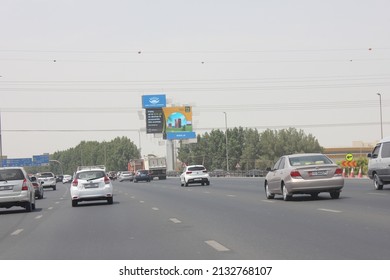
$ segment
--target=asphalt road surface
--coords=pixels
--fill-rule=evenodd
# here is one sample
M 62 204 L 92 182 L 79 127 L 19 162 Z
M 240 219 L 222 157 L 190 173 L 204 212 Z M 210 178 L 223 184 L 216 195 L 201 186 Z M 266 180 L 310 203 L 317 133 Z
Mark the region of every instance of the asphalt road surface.
M 263 178 L 212 178 L 210 186 L 198 186 L 180 187 L 179 178 L 170 178 L 166 180 L 134 183 L 114 181 L 114 205 L 108 205 L 103 201 L 80 203 L 78 207 L 71 207 L 69 184 L 57 184 L 57 191 L 45 190 L 45 199 L 37 200 L 36 211 L 27 213 L 21 208 L 0 209 L 0 259 L 11 260 L 21 259 L 26 260 L 50 259 L 55 260 L 152 260 L 156 259 L 165 260 L 301 260 L 390 260 L 390 187 L 385 186 L 383 191 L 376 191 L 369 179 L 348 179 L 339 199 L 332 200 L 328 193 L 322 193 L 316 200 L 306 195 L 295 195 L 292 201 L 285 202 L 280 195 L 273 200 L 267 200 L 264 193 Z

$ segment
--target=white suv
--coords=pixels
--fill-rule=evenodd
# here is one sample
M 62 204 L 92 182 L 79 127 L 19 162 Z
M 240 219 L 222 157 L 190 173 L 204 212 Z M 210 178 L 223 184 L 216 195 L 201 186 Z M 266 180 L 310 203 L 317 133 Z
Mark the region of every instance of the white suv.
M 35 190 L 29 177 L 25 170 L 21 167 L 2 167 L 0 170 L 0 208 L 9 208 L 13 206 L 20 206 L 25 208 L 28 213 L 35 209 Z
M 77 171 L 74 176 L 70 189 L 72 204 L 73 207 L 77 206 L 79 202 L 83 201 L 106 200 L 108 204 L 113 204 L 113 187 L 111 181 L 108 177 L 104 166 L 101 165 L 97 166 L 82 166 L 78 167 Z
M 51 188 L 54 190 L 56 190 L 56 185 L 57 181 L 55 175 L 51 172 L 40 172 L 42 173 L 38 173 L 36 176 L 40 184 L 41 183 L 43 187 L 44 188 Z
M 189 165 L 184 168 L 183 172 L 180 176 L 181 186 L 187 186 L 190 184 L 194 184 L 209 185 L 210 183 L 210 177 L 206 169 L 203 165 Z
M 384 184 L 390 184 L 390 137 L 383 139 L 373 148 L 372 153 L 368 154 L 369 159 L 368 168 L 368 175 L 370 179 L 373 179 L 374 187 L 378 190 L 382 190 Z

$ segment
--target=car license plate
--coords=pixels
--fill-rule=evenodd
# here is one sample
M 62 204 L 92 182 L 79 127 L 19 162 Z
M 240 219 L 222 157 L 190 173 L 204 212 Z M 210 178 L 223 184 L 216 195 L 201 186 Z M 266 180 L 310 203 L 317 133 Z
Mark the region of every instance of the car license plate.
M 85 184 L 84 187 L 87 188 L 98 188 L 98 184 L 96 183 L 91 183 L 89 184 Z
M 203 179 L 199 178 L 195 178 L 194 180 L 197 181 L 201 181 Z
M 324 176 L 328 174 L 328 171 L 324 170 L 325 171 L 310 171 L 309 174 L 311 176 Z
M 11 190 L 13 189 L 13 186 L 1 186 L 0 189 L 0 191 Z

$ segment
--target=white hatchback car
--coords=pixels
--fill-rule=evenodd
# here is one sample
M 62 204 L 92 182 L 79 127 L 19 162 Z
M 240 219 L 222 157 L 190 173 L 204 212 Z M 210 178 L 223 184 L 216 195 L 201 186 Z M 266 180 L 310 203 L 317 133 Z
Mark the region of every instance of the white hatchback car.
M 208 173 L 206 168 L 202 165 L 189 165 L 184 168 L 183 172 L 180 176 L 181 186 L 188 186 L 189 184 L 193 184 L 210 185 L 210 178 L 209 173 Z
M 74 176 L 70 189 L 72 204 L 73 207 L 77 206 L 79 202 L 84 201 L 107 200 L 107 204 L 113 204 L 113 187 L 111 181 L 106 174 L 105 167 L 100 165 L 101 166 L 82 166 L 78 167 L 77 171 Z
M 9 208 L 13 206 L 20 206 L 25 208 L 28 213 L 35 209 L 35 190 L 29 177 L 24 168 L 20 167 L 2 167 L 0 170 L 0 208 Z

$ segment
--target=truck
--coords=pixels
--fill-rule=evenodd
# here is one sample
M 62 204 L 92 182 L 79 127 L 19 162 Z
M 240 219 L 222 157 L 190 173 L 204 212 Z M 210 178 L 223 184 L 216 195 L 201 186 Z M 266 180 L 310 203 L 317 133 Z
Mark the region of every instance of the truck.
M 164 157 L 158 157 L 154 155 L 149 155 L 145 157 L 140 159 L 138 159 L 130 160 L 128 164 L 128 170 L 135 173 L 138 170 L 148 170 L 151 177 L 153 178 L 157 177 L 161 180 L 166 178 L 166 169 L 167 171 L 166 158 Z

